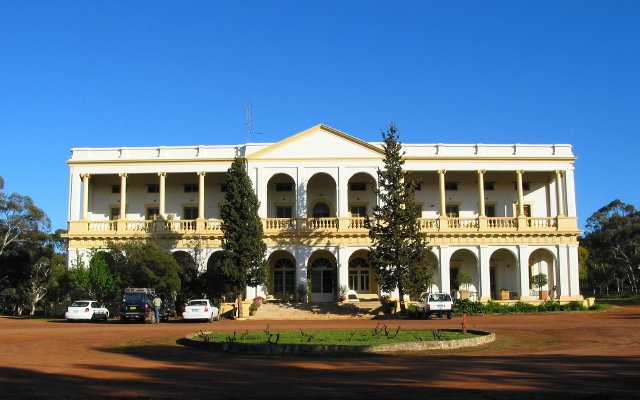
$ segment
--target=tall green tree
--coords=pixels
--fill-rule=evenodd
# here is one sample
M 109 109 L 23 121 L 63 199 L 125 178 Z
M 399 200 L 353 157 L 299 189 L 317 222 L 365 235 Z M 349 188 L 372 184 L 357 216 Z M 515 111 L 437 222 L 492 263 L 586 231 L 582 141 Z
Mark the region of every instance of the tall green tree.
M 602 281 L 606 282 L 606 289 L 608 293 L 610 283 L 616 285 L 618 291 L 626 290 L 635 294 L 639 294 L 640 268 L 640 212 L 633 205 L 624 203 L 616 199 L 597 211 L 588 219 L 584 236 L 581 240 L 581 244 L 588 250 L 589 279 L 594 288 L 598 286 L 602 287 Z
M 110 302 L 115 300 L 121 292 L 122 286 L 122 280 L 119 273 L 111 270 L 108 263 L 111 255 L 103 251 L 97 251 L 92 253 L 87 267 L 81 259 L 76 260 L 69 272 L 69 278 L 71 287 L 79 292 L 80 295 L 90 297 L 102 302 Z
M 258 214 L 259 202 L 253 188 L 246 169 L 246 160 L 241 157 L 236 157 L 226 174 L 227 188 L 224 201 L 221 207 L 222 230 L 223 234 L 222 247 L 222 270 L 229 284 L 237 294 L 239 317 L 243 317 L 242 304 L 243 292 L 247 286 L 254 286 L 262 284 L 266 281 L 268 268 L 266 258 L 266 245 L 263 240 L 263 228 L 261 220 Z
M 433 269 L 429 261 L 426 235 L 420 231 L 419 222 L 421 211 L 415 200 L 415 192 L 420 182 L 407 179 L 407 173 L 404 169 L 403 151 L 396 125 L 392 124 L 387 131 L 382 132 L 384 154 L 384 169 L 378 169 L 378 187 L 374 189 L 380 203 L 373 208 L 373 218 L 367 218 L 366 222 L 372 242 L 369 255 L 370 265 L 374 268 L 378 283 L 384 291 L 398 290 L 401 312 L 406 313 L 404 295 L 410 292 L 414 293 L 427 289 Z
M 177 261 L 166 251 L 160 245 L 154 238 L 143 240 L 131 240 L 124 242 L 108 242 L 105 258 L 111 272 L 119 275 L 121 280 L 120 287 L 144 287 L 155 288 L 156 292 L 170 293 L 174 294 L 178 292 L 181 284 L 178 272 L 179 267 Z

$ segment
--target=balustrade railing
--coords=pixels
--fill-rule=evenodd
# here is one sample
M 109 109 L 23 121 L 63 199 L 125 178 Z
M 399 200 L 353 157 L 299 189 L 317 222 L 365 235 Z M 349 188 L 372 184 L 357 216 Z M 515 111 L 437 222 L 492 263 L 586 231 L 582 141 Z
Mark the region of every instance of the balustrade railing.
M 513 231 L 523 229 L 558 230 L 558 219 L 554 217 L 529 217 L 525 218 L 507 217 L 489 217 L 485 219 L 461 217 L 463 218 L 420 218 L 418 221 L 421 231 L 439 231 L 443 230 L 454 231 L 476 230 L 481 231 Z M 78 221 L 70 223 L 70 233 L 92 232 L 117 233 L 121 230 L 125 232 L 149 232 L 165 230 L 176 233 L 191 233 L 200 230 L 212 233 L 221 233 L 222 219 L 208 219 L 202 223 L 195 220 L 137 220 L 117 221 L 113 220 L 97 221 Z M 328 231 L 351 230 L 366 231 L 365 218 L 361 217 L 347 218 L 262 218 L 263 227 L 266 232 L 323 230 Z M 522 227 L 518 227 L 519 221 L 523 223 Z
M 527 219 L 527 226 L 531 228 L 542 229 L 555 229 L 557 226 L 557 219 L 553 217 L 531 217 Z
M 112 220 L 108 220 L 110 221 L 90 221 L 88 224 L 88 230 L 94 232 L 107 232 L 116 231 L 116 221 Z
M 478 219 L 474 218 L 447 218 L 448 229 L 478 229 L 479 224 Z
M 517 218 L 509 217 L 489 217 L 487 220 L 487 228 L 492 230 L 499 229 L 514 229 L 518 227 L 518 223 Z

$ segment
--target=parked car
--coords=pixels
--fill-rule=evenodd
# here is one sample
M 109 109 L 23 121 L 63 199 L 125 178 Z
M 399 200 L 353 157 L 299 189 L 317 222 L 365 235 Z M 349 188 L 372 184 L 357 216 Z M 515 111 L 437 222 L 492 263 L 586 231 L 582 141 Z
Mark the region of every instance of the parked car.
M 168 321 L 170 317 L 175 317 L 177 316 L 175 304 L 175 297 L 169 294 L 161 293 L 157 295 L 162 301 L 159 313 L 161 321 Z
M 184 311 L 182 314 L 183 319 L 188 320 L 203 320 L 211 322 L 211 321 L 219 319 L 219 309 L 211 304 L 210 300 L 206 299 L 196 299 L 194 300 L 190 300 L 185 307 Z
M 128 288 L 124 290 L 122 303 L 121 304 L 119 314 L 121 321 L 126 323 L 132 320 L 143 322 L 155 322 L 155 312 L 152 302 L 155 295 L 155 290 L 150 288 Z
M 446 315 L 449 320 L 453 317 L 454 305 L 451 295 L 448 293 L 432 293 L 428 294 L 422 294 L 419 305 L 419 310 L 423 312 L 426 318 L 429 318 L 435 314 L 439 317 Z
M 96 321 L 100 320 L 105 321 L 109 318 L 109 310 L 96 300 L 79 300 L 72 303 L 67 309 L 65 313 L 65 317 L 67 321 L 76 321 L 80 320 L 91 321 Z

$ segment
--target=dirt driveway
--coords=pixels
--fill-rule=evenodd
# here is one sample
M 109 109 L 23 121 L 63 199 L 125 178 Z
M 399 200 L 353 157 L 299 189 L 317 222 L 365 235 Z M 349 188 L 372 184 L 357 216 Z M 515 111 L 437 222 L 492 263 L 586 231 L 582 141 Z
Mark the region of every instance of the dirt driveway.
M 373 328 L 380 322 L 392 327 L 459 328 L 461 320 L 373 320 L 369 319 L 280 321 L 220 321 L 209 324 L 173 322 L 158 325 L 107 323 L 72 323 L 32 319 L 0 318 L 0 397 L 82 398 L 102 396 L 119 397 L 246 399 L 419 399 L 436 398 L 493 399 L 553 399 L 640 398 L 640 306 L 625 306 L 602 312 L 555 313 L 539 315 L 470 316 L 468 328 L 492 331 L 497 334 L 497 342 L 481 348 L 423 354 L 290 356 L 245 356 L 202 352 L 177 345 L 175 341 L 187 334 L 203 330 L 227 331 L 264 330 L 269 322 L 270 331 L 324 328 Z

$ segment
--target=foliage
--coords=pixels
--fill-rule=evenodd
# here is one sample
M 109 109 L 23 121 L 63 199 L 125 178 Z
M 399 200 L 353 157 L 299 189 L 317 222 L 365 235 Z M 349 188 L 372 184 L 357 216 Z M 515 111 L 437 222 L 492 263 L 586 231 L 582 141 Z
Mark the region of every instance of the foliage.
M 461 287 L 465 290 L 468 290 L 468 285 L 472 283 L 472 278 L 470 274 L 465 271 L 461 271 L 457 274 L 457 278 L 455 283 L 457 287 Z
M 548 283 L 547 275 L 543 273 L 538 273 L 540 274 L 533 275 L 530 280 L 532 285 L 540 290 Z
M 72 263 L 72 267 L 69 271 L 69 276 L 70 286 L 77 292 L 75 296 L 92 298 L 102 302 L 110 302 L 116 299 L 123 288 L 122 279 L 119 273 L 112 271 L 108 264 L 109 255 L 103 251 L 98 251 L 91 254 L 88 267 L 80 257 Z
M 178 273 L 178 265 L 175 259 L 169 253 L 162 249 L 156 240 L 149 239 L 145 240 L 131 240 L 123 242 L 108 242 L 105 258 L 111 272 L 120 276 L 120 288 L 131 287 L 146 287 L 155 288 L 156 292 L 163 293 L 176 293 L 180 288 L 180 279 Z
M 61 257 L 56 251 L 51 236 L 47 233 L 50 228 L 50 221 L 44 211 L 37 207 L 30 197 L 14 193 L 8 195 L 4 193 L 4 181 L 0 176 L 0 304 L 2 311 L 21 315 L 24 308 L 28 307 L 32 316 L 35 312 L 36 306 L 43 301 L 52 284 L 52 270 L 64 262 Z
M 640 264 L 640 212 L 632 205 L 623 203 L 619 200 L 614 200 L 594 213 L 587 221 L 585 234 L 580 243 L 588 250 L 588 258 L 587 263 L 589 285 L 593 291 L 597 289 L 602 293 L 608 294 L 610 289 L 615 288 L 618 293 L 625 290 L 635 294 L 639 294 Z
M 49 231 L 51 225 L 50 220 L 43 210 L 36 206 L 33 201 L 29 196 L 25 196 L 15 193 L 8 195 L 4 193 L 4 180 L 0 176 L 0 257 L 10 244 L 14 244 L 18 247 L 34 247 L 42 244 L 43 236 Z
M 240 157 L 236 157 L 227 172 L 227 190 L 221 208 L 222 230 L 223 234 L 222 247 L 222 270 L 227 282 L 238 294 L 238 302 L 239 316 L 242 317 L 242 309 L 240 305 L 242 300 L 242 291 L 248 286 L 257 286 L 267 281 L 268 265 L 266 259 L 266 245 L 263 240 L 263 229 L 262 222 L 258 214 L 259 203 L 246 169 L 246 160 Z
M 366 218 L 365 224 L 369 229 L 369 235 L 373 243 L 370 249 L 369 261 L 376 274 L 376 278 L 382 290 L 390 292 L 398 288 L 401 312 L 405 314 L 404 293 L 414 294 L 428 290 L 428 277 L 432 274 L 433 268 L 429 261 L 426 235 L 421 232 L 418 221 L 421 216 L 420 206 L 415 203 L 415 191 L 420 182 L 407 180 L 407 172 L 403 170 L 404 161 L 402 148 L 397 127 L 393 123 L 387 131 L 382 133 L 383 147 L 385 154 L 384 162 L 385 168 L 378 170 L 378 185 L 374 190 L 380 201 L 373 209 L 373 218 Z
M 563 304 L 556 301 L 547 301 L 538 305 L 519 301 L 512 304 L 495 302 L 491 301 L 483 303 L 466 299 L 461 300 L 457 299 L 454 304 L 457 315 L 466 310 L 468 314 L 497 314 L 520 313 L 551 312 L 549 311 L 585 311 L 586 309 L 582 302 L 571 302 Z

